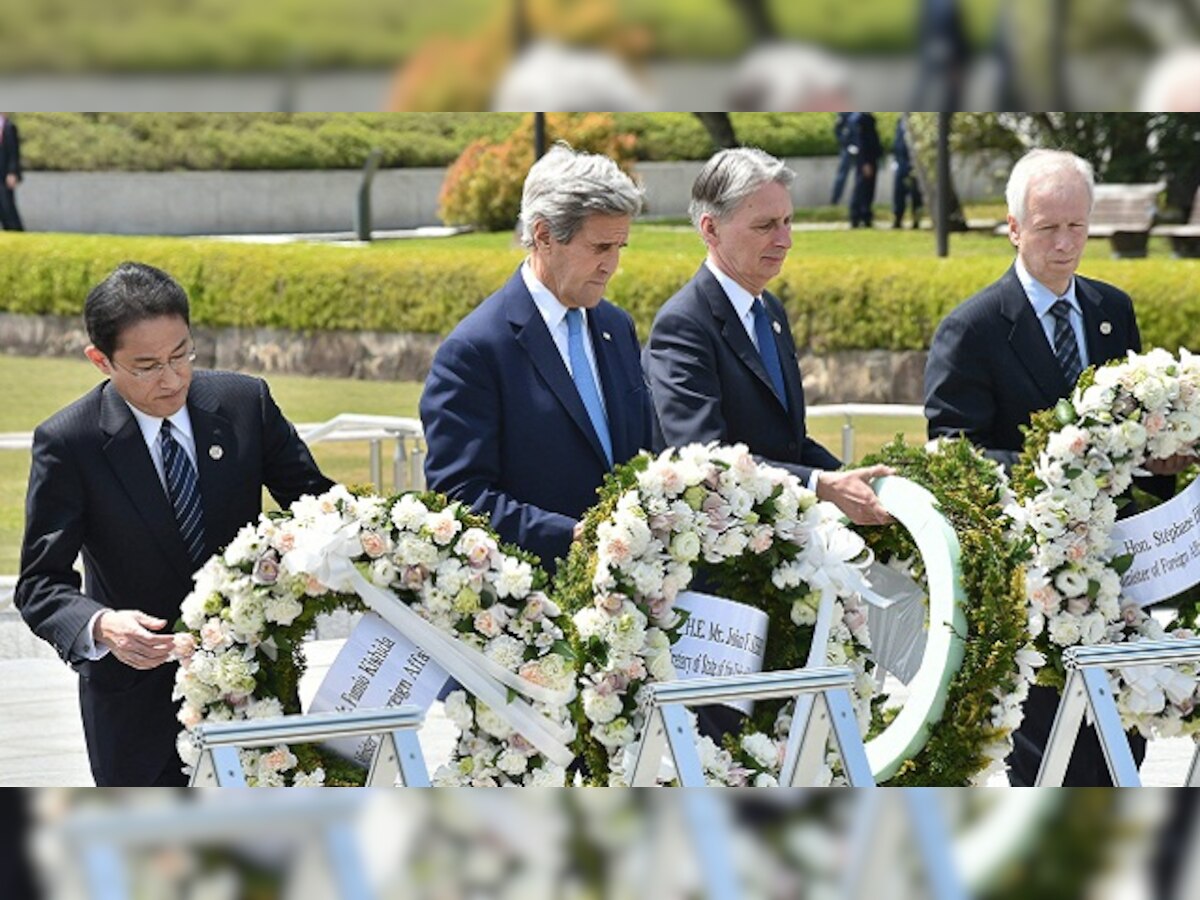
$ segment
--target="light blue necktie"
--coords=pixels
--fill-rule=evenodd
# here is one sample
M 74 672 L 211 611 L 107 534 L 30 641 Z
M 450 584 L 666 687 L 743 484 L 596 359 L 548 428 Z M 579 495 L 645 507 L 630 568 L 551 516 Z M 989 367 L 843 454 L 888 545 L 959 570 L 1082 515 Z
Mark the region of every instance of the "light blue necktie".
M 753 305 L 755 332 L 760 356 L 777 396 L 786 408 L 788 405 L 782 369 L 772 330 L 771 322 L 761 298 L 755 298 Z
M 189 559 L 198 566 L 204 562 L 204 538 L 203 519 L 196 473 L 193 465 L 185 452 L 174 438 L 170 421 L 164 419 L 160 433 L 163 464 L 169 498 L 172 504 Z
M 574 382 L 602 447 L 610 468 L 614 462 L 610 435 L 599 393 L 584 349 L 581 310 L 576 307 L 567 311 L 568 335 L 568 353 Z

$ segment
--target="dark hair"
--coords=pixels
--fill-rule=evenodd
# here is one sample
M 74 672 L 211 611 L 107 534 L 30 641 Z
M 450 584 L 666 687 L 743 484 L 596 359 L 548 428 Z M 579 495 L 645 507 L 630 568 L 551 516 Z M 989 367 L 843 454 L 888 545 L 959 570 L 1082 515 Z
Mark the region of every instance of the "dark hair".
M 125 330 L 141 321 L 162 317 L 177 317 L 190 325 L 188 297 L 183 288 L 166 272 L 142 263 L 127 261 L 122 263 L 107 277 L 90 291 L 85 302 L 84 321 L 90 341 L 101 352 L 110 358 L 116 349 Z

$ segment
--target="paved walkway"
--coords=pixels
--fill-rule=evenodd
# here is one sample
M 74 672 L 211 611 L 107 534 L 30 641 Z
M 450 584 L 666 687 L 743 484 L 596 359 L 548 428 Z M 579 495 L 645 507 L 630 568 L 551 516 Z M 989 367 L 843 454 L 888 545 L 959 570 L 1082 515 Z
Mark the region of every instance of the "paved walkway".
M 0 610 L 0 747 L 0 786 L 91 786 L 91 782 L 76 698 L 76 677 L 44 643 L 33 637 L 13 610 Z M 1194 746 L 1188 738 L 1152 742 L 1141 774 L 1146 785 L 1175 786 L 1184 783 Z M 419 735 L 430 774 L 448 757 L 457 733 L 438 703 L 433 706 Z M 325 639 L 309 643 L 309 668 L 301 684 L 302 701 L 308 702 L 340 646 L 340 639 Z M 992 779 L 990 785 L 1001 786 L 1007 783 L 1002 775 Z

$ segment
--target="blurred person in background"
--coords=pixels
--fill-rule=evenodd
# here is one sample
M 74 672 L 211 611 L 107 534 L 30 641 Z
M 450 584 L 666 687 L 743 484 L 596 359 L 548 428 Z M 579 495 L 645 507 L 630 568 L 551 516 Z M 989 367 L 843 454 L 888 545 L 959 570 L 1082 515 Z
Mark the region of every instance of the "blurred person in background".
M 642 208 L 643 193 L 611 159 L 557 145 L 531 167 L 524 183 L 520 215 L 521 241 L 530 254 L 503 287 L 482 302 L 457 325 L 438 348 L 419 404 L 428 450 L 425 465 L 427 485 L 487 516 L 501 538 L 537 555 L 551 573 L 578 534 L 582 514 L 596 502 L 596 492 L 608 472 L 653 444 L 653 407 L 638 363 L 640 349 L 631 315 L 602 298 L 606 285 L 616 270 L 634 218 Z
M 849 205 L 850 228 L 871 228 L 873 224 L 873 204 L 875 199 L 878 162 L 882 155 L 882 148 L 874 115 L 869 112 L 853 112 L 849 121 L 850 135 L 848 150 L 853 160 L 855 179 Z
M 894 216 L 893 229 L 900 229 L 909 200 L 911 200 L 912 216 L 912 228 L 919 228 L 921 215 L 922 197 L 920 186 L 914 167 L 907 135 L 907 114 L 897 118 L 892 149 L 894 170 L 893 199 L 892 203 Z
M 1200 112 L 1200 47 L 1189 45 L 1172 51 L 1157 59 L 1148 69 L 1138 101 L 1138 108 L 1145 112 Z
M 79 673 L 79 699 L 90 765 L 97 786 L 184 786 L 187 782 L 176 748 L 178 704 L 173 698 L 177 656 L 188 652 L 169 630 L 193 584 L 193 573 L 261 513 L 264 487 L 284 508 L 305 494 L 319 494 L 332 487 L 261 379 L 229 372 L 193 371 L 195 355 L 186 291 L 164 271 L 139 263 L 125 262 L 93 289 L 86 299 L 84 319 L 90 343 L 84 354 L 107 379 L 34 431 L 19 579 L 13 600 L 28 626 Z M 74 566 L 82 555 L 83 583 Z
M 841 203 L 845 185 L 851 166 L 851 158 L 848 150 L 849 134 L 849 120 L 851 113 L 847 112 L 837 112 L 834 126 L 834 133 L 839 149 L 838 165 L 831 191 L 830 204 L 835 206 Z
M 910 108 L 917 110 L 953 111 L 960 109 L 970 55 L 970 48 L 959 0 L 921 0 L 918 15 L 918 77 Z
M 0 173 L 3 173 L 3 185 L 0 185 L 0 224 L 5 230 L 16 231 L 24 230 L 17 208 L 15 192 L 22 178 L 19 131 L 7 113 L 0 113 Z
M 655 101 L 636 80 L 618 57 L 604 50 L 575 48 L 553 41 L 542 41 L 529 45 L 502 74 L 490 107 L 495 111 L 551 110 L 564 111 L 606 110 L 615 112 L 646 111 L 653 107 Z
M 759 111 L 815 111 L 834 112 L 850 105 L 848 67 L 842 60 L 823 49 L 811 44 L 780 41 L 772 41 L 754 46 L 736 66 L 727 103 L 730 110 Z

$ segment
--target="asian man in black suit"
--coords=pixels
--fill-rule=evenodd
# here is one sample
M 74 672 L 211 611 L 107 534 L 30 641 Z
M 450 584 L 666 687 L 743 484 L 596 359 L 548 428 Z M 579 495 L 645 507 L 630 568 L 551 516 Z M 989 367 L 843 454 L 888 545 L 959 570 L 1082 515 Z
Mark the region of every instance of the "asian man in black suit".
M 97 786 L 173 786 L 187 783 L 176 751 L 177 705 L 172 699 L 175 644 L 169 629 L 192 585 L 192 573 L 259 515 L 264 486 L 282 506 L 332 487 L 261 379 L 227 372 L 193 371 L 194 351 L 186 292 L 169 274 L 147 265 L 125 262 L 88 294 L 84 317 L 90 341 L 85 355 L 107 379 L 35 429 L 16 604 L 29 627 L 78 672 L 81 710 L 91 769 Z M 73 565 L 82 554 L 83 584 Z

